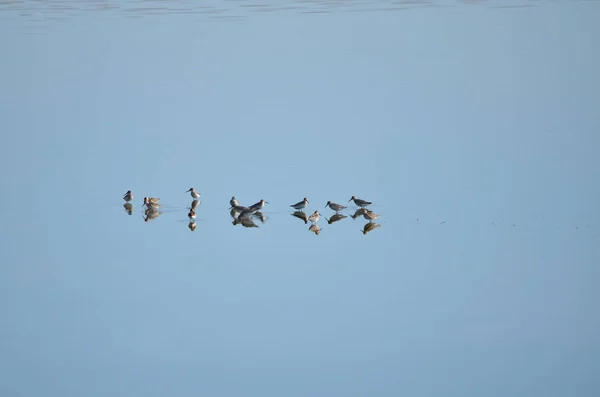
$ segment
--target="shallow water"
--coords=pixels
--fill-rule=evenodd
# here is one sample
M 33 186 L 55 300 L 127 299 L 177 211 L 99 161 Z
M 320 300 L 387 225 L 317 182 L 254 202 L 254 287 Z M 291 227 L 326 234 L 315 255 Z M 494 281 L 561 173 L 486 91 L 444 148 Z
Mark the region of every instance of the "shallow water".
M 197 2 L 185 1 L 64 2 L 13 1 L 0 3 L 0 104 L 4 144 L 0 146 L 1 217 L 0 238 L 0 395 L 13 396 L 190 396 L 364 396 L 567 395 L 596 396 L 600 326 L 598 281 L 599 128 L 600 76 L 598 1 L 375 1 Z M 265 199 L 269 202 L 252 224 L 233 224 L 228 202 L 234 194 L 243 206 Z M 363 234 L 368 222 L 348 200 L 352 195 L 371 201 L 379 226 Z M 310 200 L 305 215 L 320 211 L 319 234 L 289 206 L 305 198 Z M 160 216 L 147 218 L 142 207 L 143 196 L 161 197 Z M 202 192 L 194 227 L 189 223 L 190 186 Z M 331 223 L 334 211 L 324 207 L 328 200 L 348 206 L 343 218 Z M 121 196 L 129 189 L 134 195 L 130 215 Z

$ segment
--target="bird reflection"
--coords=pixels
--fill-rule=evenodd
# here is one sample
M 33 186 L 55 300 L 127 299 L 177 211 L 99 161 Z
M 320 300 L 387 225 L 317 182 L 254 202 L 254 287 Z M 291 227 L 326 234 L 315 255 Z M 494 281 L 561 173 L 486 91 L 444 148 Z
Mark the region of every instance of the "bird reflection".
M 232 223 L 234 226 L 238 224 L 240 224 L 245 227 L 251 228 L 254 227 L 258 227 L 252 218 L 253 217 L 239 217 L 235 219 L 234 219 Z
M 295 212 L 291 214 L 291 215 L 300 219 L 304 221 L 305 224 L 309 223 L 308 222 L 308 216 L 305 212 L 301 211 L 295 211 Z
M 159 209 L 150 208 L 146 210 L 145 213 L 144 221 L 147 222 L 157 218 L 163 213 L 157 210 Z
M 193 200 L 190 205 L 189 209 L 194 210 L 196 209 L 199 204 L 199 200 Z
M 134 207 L 131 203 L 128 202 L 123 205 L 123 206 L 125 210 L 128 214 L 128 215 L 132 215 Z
M 382 225 L 372 222 L 368 222 L 361 231 L 365 235 L 371 231 L 381 226 Z
M 358 217 L 363 216 L 366 210 L 364 208 L 360 208 L 356 210 L 356 212 L 352 215 L 350 216 L 354 219 L 356 219 Z
M 196 223 L 194 221 L 190 221 L 189 225 L 188 223 L 189 230 L 193 232 L 196 228 Z
M 321 231 L 322 228 L 315 223 L 311 225 L 308 230 L 315 233 L 317 235 L 319 235 Z
M 258 227 L 252 218 L 257 217 L 263 224 L 266 220 L 266 216 L 255 208 L 250 208 L 238 205 L 234 205 L 230 210 L 230 214 L 233 219 L 232 223 L 234 226 L 240 224 L 246 227 Z
M 257 211 L 252 215 L 257 218 L 262 222 L 260 223 L 265 223 L 266 221 L 266 216 L 261 211 Z
M 367 209 L 365 209 L 365 210 L 363 213 L 364 218 L 370 221 L 372 221 L 380 217 L 380 215 L 373 212 Z
M 331 224 L 339 221 L 343 219 L 347 218 L 347 216 L 342 214 L 337 213 L 332 216 L 332 217 L 328 219 L 326 217 L 328 224 Z

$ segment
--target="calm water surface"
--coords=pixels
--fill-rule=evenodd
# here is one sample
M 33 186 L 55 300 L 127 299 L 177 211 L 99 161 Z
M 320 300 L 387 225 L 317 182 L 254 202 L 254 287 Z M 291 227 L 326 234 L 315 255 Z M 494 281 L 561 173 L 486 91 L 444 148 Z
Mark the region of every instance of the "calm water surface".
M 600 54 L 600 1 L 298 1 L 231 1 L 0 1 L 0 112 L 4 143 L 0 147 L 0 218 L 0 396 L 529 396 L 597 396 L 600 392 L 600 343 L 599 240 Z M 233 195 L 244 205 L 269 201 L 252 224 L 233 224 L 228 203 Z M 348 201 L 352 195 L 371 201 L 379 226 L 365 234 L 367 222 Z M 289 207 L 304 197 L 309 199 L 306 215 L 320 211 L 319 234 Z M 160 217 L 149 219 L 142 208 L 143 196 L 161 197 Z M 202 192 L 194 227 L 189 225 L 190 186 Z M 328 200 L 348 206 L 340 220 L 325 205 Z M 130 188 L 135 196 L 129 212 L 121 196 Z

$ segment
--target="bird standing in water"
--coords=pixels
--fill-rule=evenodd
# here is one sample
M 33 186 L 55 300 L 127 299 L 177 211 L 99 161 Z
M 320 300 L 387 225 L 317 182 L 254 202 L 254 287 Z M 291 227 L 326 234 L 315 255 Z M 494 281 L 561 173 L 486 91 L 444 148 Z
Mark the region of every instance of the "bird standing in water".
M 129 190 L 124 194 L 123 199 L 127 202 L 133 200 L 134 196 L 131 190 Z
M 191 188 L 185 192 L 190 192 L 190 196 L 191 195 L 193 199 L 198 199 L 200 197 L 200 193 L 195 190 L 194 188 Z

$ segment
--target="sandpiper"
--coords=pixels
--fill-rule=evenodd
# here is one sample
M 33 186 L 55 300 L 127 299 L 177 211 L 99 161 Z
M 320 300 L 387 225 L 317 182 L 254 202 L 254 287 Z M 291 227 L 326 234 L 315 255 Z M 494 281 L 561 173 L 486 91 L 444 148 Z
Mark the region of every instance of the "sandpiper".
M 196 223 L 194 221 L 190 221 L 189 225 L 188 223 L 189 230 L 193 232 L 196 228 Z
M 331 209 L 337 212 L 338 212 L 346 208 L 345 206 L 328 201 L 325 207 L 329 206 Z
M 124 194 L 123 199 L 127 202 L 133 200 L 134 196 L 131 190 L 129 190 Z
M 193 198 L 194 199 L 198 199 L 200 197 L 200 193 L 195 190 L 194 188 L 191 188 L 185 192 L 190 192 L 190 194 Z
M 307 198 L 305 197 L 303 200 L 297 203 L 290 206 L 291 207 L 297 210 L 301 210 L 305 208 L 309 202 Z
M 312 222 L 312 223 L 316 223 L 320 219 L 320 215 L 318 211 L 315 211 L 313 214 L 308 217 L 308 220 Z
M 191 221 L 192 220 L 196 218 L 196 213 L 194 209 L 190 209 L 189 214 L 188 212 L 188 217 Z
M 239 205 L 238 201 L 234 195 L 230 200 L 230 204 L 231 208 L 233 208 Z
M 245 218 L 249 218 L 253 215 L 258 211 L 258 209 L 248 208 L 246 209 L 244 209 L 240 212 L 239 213 L 237 217 L 239 219 Z
M 357 198 L 354 196 L 352 196 L 350 200 L 347 202 L 354 201 L 355 204 L 360 207 L 365 207 L 373 203 Z
M 160 198 L 146 197 L 147 201 L 151 204 L 158 204 L 160 200 Z
M 156 202 L 154 202 L 149 199 L 152 199 L 148 197 L 144 197 L 144 201 L 143 206 L 145 206 L 149 209 L 156 209 L 160 207 L 162 205 L 155 201 Z
M 364 218 L 370 221 L 372 221 L 380 217 L 380 215 L 373 212 L 369 210 L 365 210 L 363 213 Z
M 263 199 L 260 200 L 260 201 L 256 203 L 249 207 L 249 209 L 254 210 L 259 210 L 263 208 L 265 203 L 269 203 Z
M 190 210 L 191 209 L 195 209 L 199 204 L 199 200 L 193 200 L 191 204 Z

